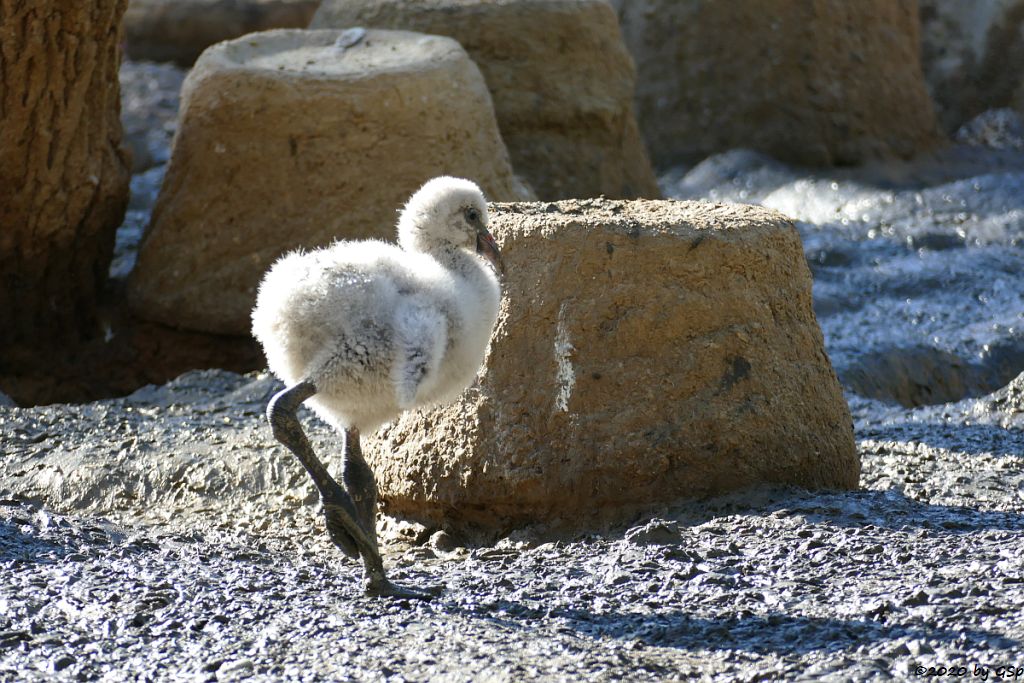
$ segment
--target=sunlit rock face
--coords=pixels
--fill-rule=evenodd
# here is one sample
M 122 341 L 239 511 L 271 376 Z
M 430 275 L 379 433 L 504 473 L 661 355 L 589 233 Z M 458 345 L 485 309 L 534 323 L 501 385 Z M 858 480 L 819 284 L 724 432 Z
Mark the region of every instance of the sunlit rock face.
M 508 266 L 503 306 L 479 382 L 450 406 L 409 414 L 383 429 L 367 449 L 388 511 L 461 533 L 499 533 L 532 522 L 571 532 L 626 518 L 643 508 L 772 482 L 816 488 L 855 488 L 859 472 L 848 410 L 826 354 L 811 303 L 811 281 L 797 232 L 782 214 L 758 208 L 693 202 L 588 200 L 571 202 L 497 205 L 491 220 Z

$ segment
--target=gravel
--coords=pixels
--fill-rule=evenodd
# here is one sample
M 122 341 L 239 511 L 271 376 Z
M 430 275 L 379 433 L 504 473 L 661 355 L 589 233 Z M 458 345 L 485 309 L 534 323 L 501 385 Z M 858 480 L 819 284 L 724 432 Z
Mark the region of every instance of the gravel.
M 683 678 L 857 679 L 913 676 L 919 666 L 1024 666 L 1024 436 L 1019 429 L 1024 378 L 992 397 L 914 411 L 855 399 L 864 490 L 839 494 L 768 488 L 673 507 L 605 533 L 558 539 L 528 528 L 486 547 L 462 548 L 443 532 L 383 519 L 386 561 L 396 581 L 445 589 L 433 603 L 362 598 L 359 567 L 327 543 L 306 476 L 273 442 L 260 414 L 264 399 L 277 385 L 267 376 L 203 370 L 128 397 L 93 404 L 0 409 L 0 431 L 7 436 L 0 476 L 0 546 L 0 679 L 287 680 L 669 680 Z M 305 415 L 316 448 L 337 448 L 335 436 Z

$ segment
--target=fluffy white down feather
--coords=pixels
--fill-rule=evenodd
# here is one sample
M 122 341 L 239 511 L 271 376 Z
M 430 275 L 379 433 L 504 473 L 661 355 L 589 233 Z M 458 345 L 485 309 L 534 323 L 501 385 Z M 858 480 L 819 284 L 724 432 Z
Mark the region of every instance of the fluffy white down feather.
M 289 386 L 308 379 L 318 390 L 308 402 L 317 414 L 339 429 L 354 427 L 366 433 L 412 408 L 450 400 L 471 384 L 481 363 L 497 317 L 501 289 L 497 277 L 483 258 L 475 253 L 475 236 L 465 220 L 466 210 L 475 209 L 484 228 L 487 224 L 486 202 L 478 187 L 468 180 L 444 177 L 431 180 L 410 199 L 399 220 L 399 246 L 378 240 L 340 241 L 326 248 L 286 254 L 269 269 L 261 283 L 252 316 L 254 337 L 262 344 L 271 371 Z

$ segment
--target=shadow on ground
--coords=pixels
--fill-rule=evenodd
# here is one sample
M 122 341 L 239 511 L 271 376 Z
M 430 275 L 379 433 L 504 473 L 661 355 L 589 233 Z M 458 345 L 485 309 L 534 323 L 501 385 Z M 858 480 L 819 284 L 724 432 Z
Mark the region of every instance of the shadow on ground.
M 732 616 L 720 618 L 699 618 L 682 611 L 652 614 L 622 612 L 598 614 L 584 610 L 558 610 L 538 612 L 515 602 L 500 603 L 500 609 L 514 618 L 500 619 L 507 626 L 529 628 L 529 624 L 521 621 L 539 618 L 556 619 L 582 636 L 624 640 L 650 647 L 669 647 L 691 651 L 710 650 L 735 650 L 758 654 L 803 655 L 813 652 L 837 652 L 850 650 L 862 644 L 910 639 L 925 640 L 934 643 L 988 643 L 1000 647 L 1019 647 L 1021 643 L 994 633 L 980 630 L 908 627 L 902 624 L 888 625 L 884 623 L 888 605 L 884 601 L 865 619 L 816 618 L 776 612 L 765 615 Z

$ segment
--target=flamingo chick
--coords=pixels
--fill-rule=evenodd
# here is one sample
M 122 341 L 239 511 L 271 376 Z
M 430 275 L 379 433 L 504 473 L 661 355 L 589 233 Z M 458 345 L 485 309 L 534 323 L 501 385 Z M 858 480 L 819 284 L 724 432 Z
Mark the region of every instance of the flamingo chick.
M 361 454 L 360 437 L 412 408 L 449 401 L 469 386 L 478 370 L 497 317 L 501 289 L 495 271 L 504 272 L 500 253 L 489 230 L 485 197 L 472 181 L 440 176 L 426 183 L 405 205 L 398 222 L 398 245 L 376 240 L 338 242 L 327 248 L 286 254 L 271 267 L 262 280 L 252 318 L 254 335 L 263 347 L 271 371 L 287 385 L 270 401 L 267 414 L 275 437 L 301 461 L 319 491 L 330 539 L 350 558 L 362 557 L 366 594 L 426 598 L 432 594 L 396 586 L 386 578 L 377 542 L 375 519 L 377 496 L 375 477 Z M 317 414 L 345 434 L 341 486 L 315 455 L 296 416 L 297 407 L 306 400 Z

